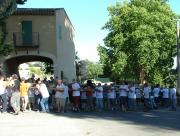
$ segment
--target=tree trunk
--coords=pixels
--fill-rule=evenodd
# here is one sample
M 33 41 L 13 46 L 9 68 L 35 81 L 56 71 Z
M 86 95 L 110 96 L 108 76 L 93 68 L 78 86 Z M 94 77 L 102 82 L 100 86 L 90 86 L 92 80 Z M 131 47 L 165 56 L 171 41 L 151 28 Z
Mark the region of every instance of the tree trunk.
M 140 77 L 139 81 L 140 79 L 140 84 L 144 84 L 145 82 L 145 73 L 143 68 L 141 68 L 140 71 Z

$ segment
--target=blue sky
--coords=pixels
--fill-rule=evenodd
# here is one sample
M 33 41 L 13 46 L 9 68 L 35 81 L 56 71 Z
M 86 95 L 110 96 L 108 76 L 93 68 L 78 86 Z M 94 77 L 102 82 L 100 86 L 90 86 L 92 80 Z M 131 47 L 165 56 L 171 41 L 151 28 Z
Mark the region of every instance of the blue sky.
M 107 21 L 108 19 L 108 14 L 107 7 L 111 5 L 115 5 L 117 1 L 121 1 L 123 0 L 28 0 L 25 5 L 18 7 L 29 8 L 64 8 L 66 11 L 75 29 L 75 35 L 74 42 L 75 40 L 76 51 L 78 51 L 78 56 L 79 54 L 80 59 L 88 59 L 92 61 L 98 61 L 99 57 L 96 49 L 98 44 L 104 45 L 103 44 L 103 40 L 107 33 L 107 31 L 101 29 Z M 172 9 L 175 13 L 180 14 L 180 8 L 177 6 L 180 6 L 180 0 L 169 0 L 169 3 Z

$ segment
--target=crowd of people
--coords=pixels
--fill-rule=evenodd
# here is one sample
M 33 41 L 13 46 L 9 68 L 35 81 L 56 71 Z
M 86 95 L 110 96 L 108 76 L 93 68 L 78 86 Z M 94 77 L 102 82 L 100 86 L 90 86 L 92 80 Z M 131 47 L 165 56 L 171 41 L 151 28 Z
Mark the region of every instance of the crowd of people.
M 90 80 L 83 84 L 78 82 L 74 79 L 70 82 L 64 81 L 60 79 L 55 79 L 52 77 L 48 81 L 46 77 L 43 80 L 35 79 L 34 75 L 27 80 L 24 78 L 19 79 L 17 75 L 15 73 L 10 77 L 5 79 L 1 74 L 0 77 L 0 107 L 1 113 L 12 113 L 17 116 L 20 112 L 26 112 L 31 110 L 44 113 L 54 112 L 61 113 L 67 112 L 71 110 L 75 112 L 84 111 L 94 111 L 101 112 L 105 110 L 113 111 L 115 110 L 119 110 L 123 112 L 130 111 L 136 111 L 138 106 L 143 106 L 144 111 L 147 111 L 160 108 L 160 107 L 167 108 L 170 110 L 176 111 L 177 99 L 176 92 L 176 88 L 172 85 L 168 87 L 166 86 L 160 87 L 159 85 L 153 86 L 148 85 L 147 83 L 141 86 L 126 82 L 119 84 L 106 84 L 102 85 L 101 83 L 95 84 Z

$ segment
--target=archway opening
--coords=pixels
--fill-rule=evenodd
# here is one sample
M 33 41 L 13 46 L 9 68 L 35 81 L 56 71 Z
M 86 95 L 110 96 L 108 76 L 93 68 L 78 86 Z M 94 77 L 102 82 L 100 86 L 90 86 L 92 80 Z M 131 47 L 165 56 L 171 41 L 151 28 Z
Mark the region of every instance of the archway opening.
M 19 77 L 25 76 L 27 78 L 33 74 L 33 71 L 38 77 L 42 77 L 40 78 L 49 74 L 54 75 L 53 64 L 54 63 L 52 59 L 47 57 L 41 56 L 30 55 L 27 55 L 23 56 L 19 56 L 7 59 L 4 63 L 4 69 L 6 76 L 12 76 L 10 75 L 15 74 L 19 75 Z

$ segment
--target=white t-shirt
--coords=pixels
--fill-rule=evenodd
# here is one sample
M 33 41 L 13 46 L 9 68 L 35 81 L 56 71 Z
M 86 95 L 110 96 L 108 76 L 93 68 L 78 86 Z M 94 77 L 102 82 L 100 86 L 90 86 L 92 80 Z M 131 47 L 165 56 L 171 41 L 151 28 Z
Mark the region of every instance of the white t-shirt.
M 64 93 L 65 89 L 65 86 L 62 84 L 56 86 L 57 89 L 61 89 L 64 90 L 63 92 L 56 91 L 55 98 L 65 98 L 65 93 Z
M 136 88 L 135 90 L 136 94 L 136 98 L 141 98 L 141 92 L 139 88 Z
M 154 97 L 159 97 L 160 88 L 154 88 L 153 91 Z
M 176 92 L 176 88 L 171 88 L 170 91 L 170 99 L 177 99 Z
M 93 91 L 93 98 L 96 98 L 96 91 Z
M 121 85 L 120 88 L 120 93 L 119 91 L 120 95 L 121 96 L 128 96 L 128 90 L 129 92 L 128 85 Z
M 49 96 L 49 92 L 45 84 L 43 82 L 40 86 L 39 91 L 41 92 L 42 98 L 48 98 Z
M 135 87 L 131 87 L 128 94 L 128 98 L 132 99 L 136 99 Z
M 116 96 L 114 88 L 111 88 L 110 92 L 108 92 L 108 98 L 110 99 L 114 99 Z
M 150 94 L 151 90 L 150 87 L 144 87 L 144 91 L 143 89 L 144 94 L 144 98 L 149 99 L 150 98 Z
M 163 98 L 169 98 L 169 89 L 167 88 L 163 88 L 162 90 L 163 94 Z
M 80 91 L 79 88 L 80 90 L 80 85 L 77 83 L 73 83 L 72 86 L 73 92 L 73 96 L 80 96 Z
M 100 86 L 96 88 L 98 91 L 96 91 L 96 98 L 103 98 L 103 87 Z
M 5 88 L 5 82 L 2 80 L 0 80 L 0 95 L 7 93 L 7 90 Z

